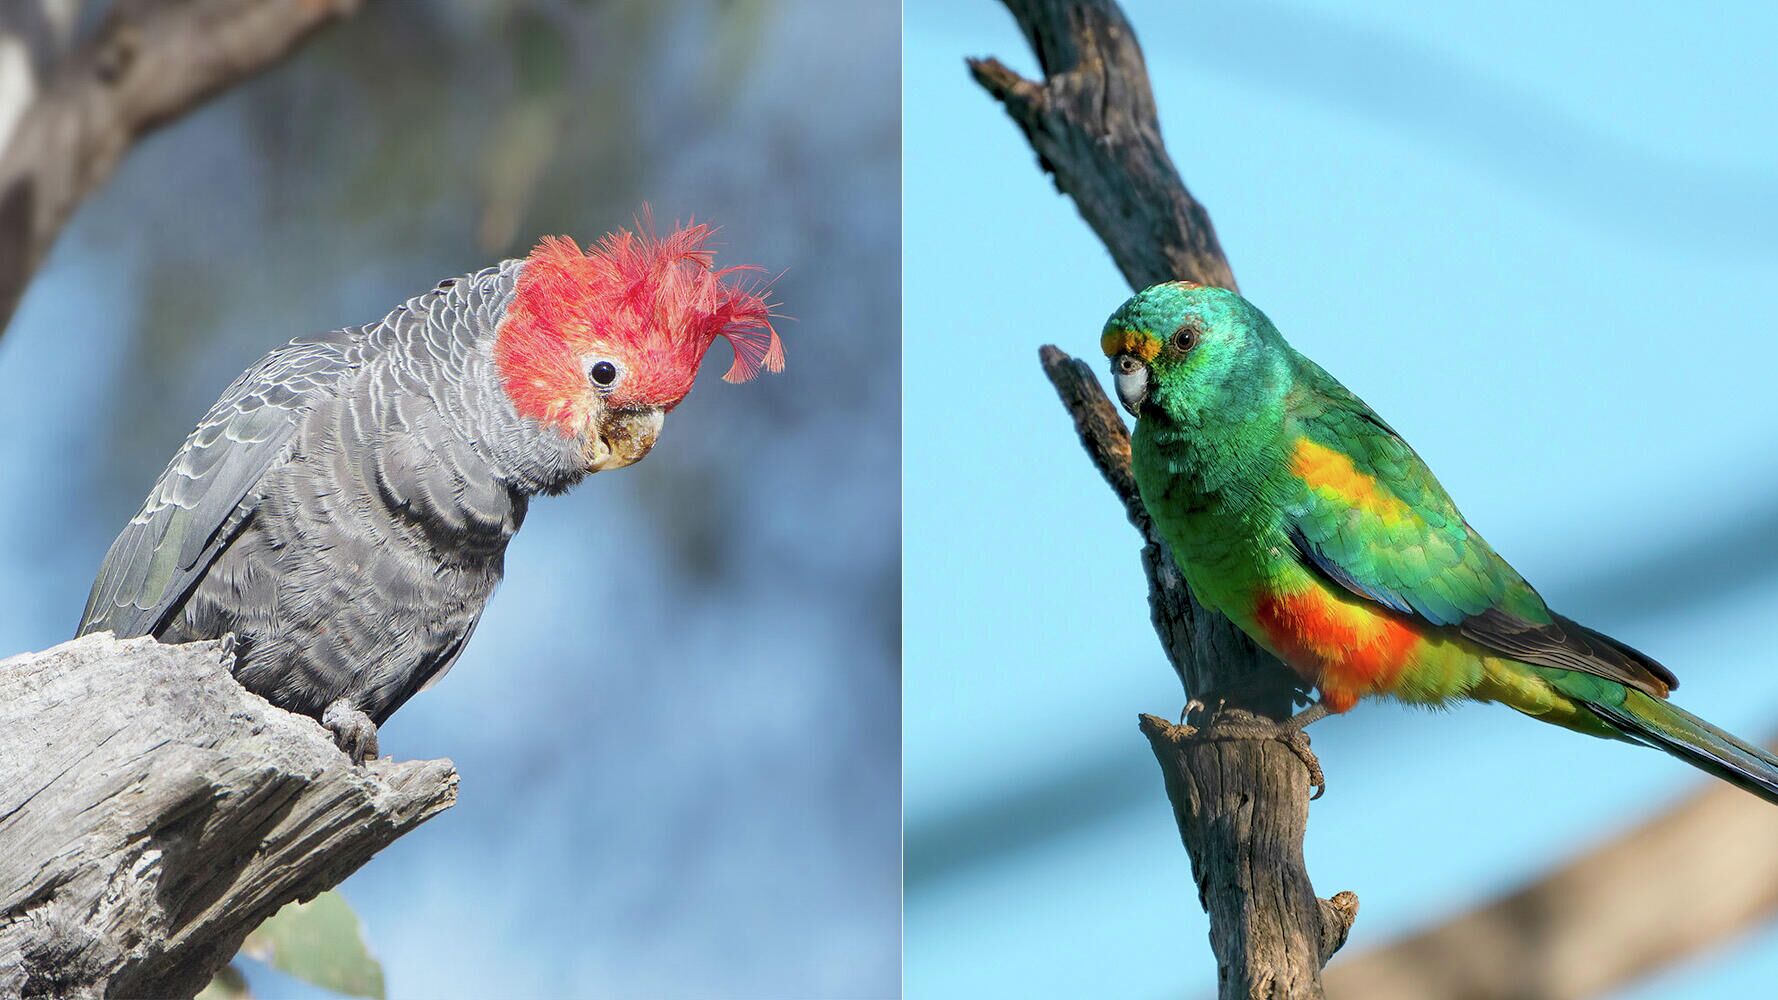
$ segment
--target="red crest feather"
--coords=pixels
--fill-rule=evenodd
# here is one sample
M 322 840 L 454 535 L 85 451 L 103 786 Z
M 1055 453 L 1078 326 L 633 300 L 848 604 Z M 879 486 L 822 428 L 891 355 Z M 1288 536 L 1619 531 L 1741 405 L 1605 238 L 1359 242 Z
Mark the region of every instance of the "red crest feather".
M 735 356 L 723 379 L 743 383 L 763 371 L 781 372 L 785 359 L 763 283 L 735 280 L 736 276 L 758 273 L 757 266 L 716 267 L 707 244 L 714 230 L 703 224 L 690 224 L 662 238 L 654 235 L 646 210 L 635 232 L 619 228 L 585 253 L 568 237 L 544 237 L 527 258 L 495 343 L 495 361 L 508 393 L 522 414 L 572 430 L 583 414 L 579 411 L 589 390 L 581 359 L 601 355 L 619 364 L 623 375 L 607 395 L 610 405 L 674 407 L 689 392 L 705 353 L 719 336 L 728 340 Z

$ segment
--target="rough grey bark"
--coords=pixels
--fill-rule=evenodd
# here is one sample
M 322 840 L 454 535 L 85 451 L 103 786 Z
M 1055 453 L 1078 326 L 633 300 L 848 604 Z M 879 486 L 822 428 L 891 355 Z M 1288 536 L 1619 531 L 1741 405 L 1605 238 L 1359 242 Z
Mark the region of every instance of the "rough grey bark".
M 1071 196 L 1133 289 L 1183 277 L 1233 290 L 1237 287 L 1206 210 L 1190 195 L 1164 146 L 1144 60 L 1134 32 L 1119 7 L 1109 0 L 1005 0 L 1037 55 L 1045 77 L 1041 83 L 1024 79 L 995 59 L 969 60 L 974 79 L 999 101 L 1022 130 L 1060 191 Z
M 238 685 L 225 668 L 219 642 L 166 646 L 147 639 L 122 641 L 100 634 L 0 661 L 0 996 L 192 996 L 235 954 L 246 934 L 285 904 L 333 887 L 394 840 L 454 803 L 458 776 L 449 761 L 377 762 L 354 768 L 317 722 L 275 708 Z
M 1225 710 L 1202 730 L 1144 717 L 1142 727 L 1159 762 L 1210 924 L 1222 998 L 1322 996 L 1321 968 L 1346 937 L 1358 908 L 1352 892 L 1317 900 L 1303 858 L 1310 772 L 1303 758 L 1278 740 L 1237 737 L 1233 719 L 1282 720 L 1291 713 L 1298 685 L 1293 675 L 1226 620 L 1197 605 L 1137 496 L 1129 465 L 1129 434 L 1090 368 L 1051 345 L 1041 349 L 1042 365 L 1074 419 L 1083 445 L 1143 539 L 1142 562 L 1150 583 L 1151 620 L 1188 693 Z M 1180 277 L 1234 289 L 1236 283 L 1203 207 L 1189 194 L 1165 150 L 1141 51 L 1126 18 L 1112 0 L 1005 0 L 1037 54 L 1045 80 L 1027 81 L 994 59 L 970 60 L 971 73 L 1019 125 L 1060 191 L 1072 198 L 1134 289 Z
M 76 42 L 70 37 L 79 5 L 75 0 L 5 0 L 6 16 L 0 18 L 0 336 L 5 329 L 31 277 L 78 203 L 106 180 L 136 140 L 229 87 L 272 66 L 318 30 L 357 11 L 365 0 L 114 0 L 91 37 Z

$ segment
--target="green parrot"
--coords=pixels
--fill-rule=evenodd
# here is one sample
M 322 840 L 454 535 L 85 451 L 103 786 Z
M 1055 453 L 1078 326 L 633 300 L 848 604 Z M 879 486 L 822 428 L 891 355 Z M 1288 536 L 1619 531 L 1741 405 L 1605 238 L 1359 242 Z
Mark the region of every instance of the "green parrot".
M 1108 320 L 1101 339 L 1122 405 L 1136 418 L 1131 461 L 1141 500 L 1169 545 L 1196 599 L 1227 618 L 1319 691 L 1319 702 L 1293 720 L 1294 726 L 1349 709 L 1363 696 L 1387 696 L 1418 705 L 1461 698 L 1501 703 L 1533 717 L 1587 734 L 1654 746 L 1770 801 L 1778 802 L 1778 758 L 1668 703 L 1677 680 L 1667 668 L 1629 646 L 1555 613 L 1529 584 L 1473 530 L 1415 451 L 1356 395 L 1288 344 L 1264 314 L 1233 291 L 1183 281 L 1152 286 L 1129 299 Z

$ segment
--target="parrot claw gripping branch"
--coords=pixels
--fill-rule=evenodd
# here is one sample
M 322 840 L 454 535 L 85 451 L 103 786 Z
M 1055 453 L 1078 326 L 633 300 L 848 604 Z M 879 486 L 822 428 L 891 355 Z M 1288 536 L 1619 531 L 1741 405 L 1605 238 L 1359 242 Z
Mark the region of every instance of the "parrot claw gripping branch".
M 783 369 L 784 356 L 764 287 L 747 279 L 757 268 L 715 267 L 708 225 L 692 224 L 657 237 L 645 212 L 635 231 L 619 229 L 585 251 L 565 237 L 545 237 L 528 256 L 442 282 L 372 323 L 296 340 L 269 353 L 233 383 L 187 439 L 105 557 L 77 631 L 182 643 L 233 635 L 233 674 L 276 706 L 317 719 L 356 763 L 377 755 L 379 726 L 408 699 L 443 676 L 462 653 L 503 570 L 504 552 L 535 496 L 564 492 L 591 474 L 632 465 L 652 450 L 667 414 L 689 394 L 707 350 L 721 337 L 733 348 L 730 383 Z

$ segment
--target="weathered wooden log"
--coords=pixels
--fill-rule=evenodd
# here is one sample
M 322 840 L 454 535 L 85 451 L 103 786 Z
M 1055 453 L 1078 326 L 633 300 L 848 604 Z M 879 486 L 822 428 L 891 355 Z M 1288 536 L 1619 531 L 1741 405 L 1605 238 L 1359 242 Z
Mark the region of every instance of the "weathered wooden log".
M 235 954 L 246 934 L 288 902 L 312 897 L 340 882 L 391 842 L 455 802 L 457 775 L 450 761 L 374 762 L 355 768 L 316 721 L 282 711 L 240 686 L 227 671 L 219 642 L 176 646 L 96 635 L 0 661 L 0 996 L 192 996 Z

